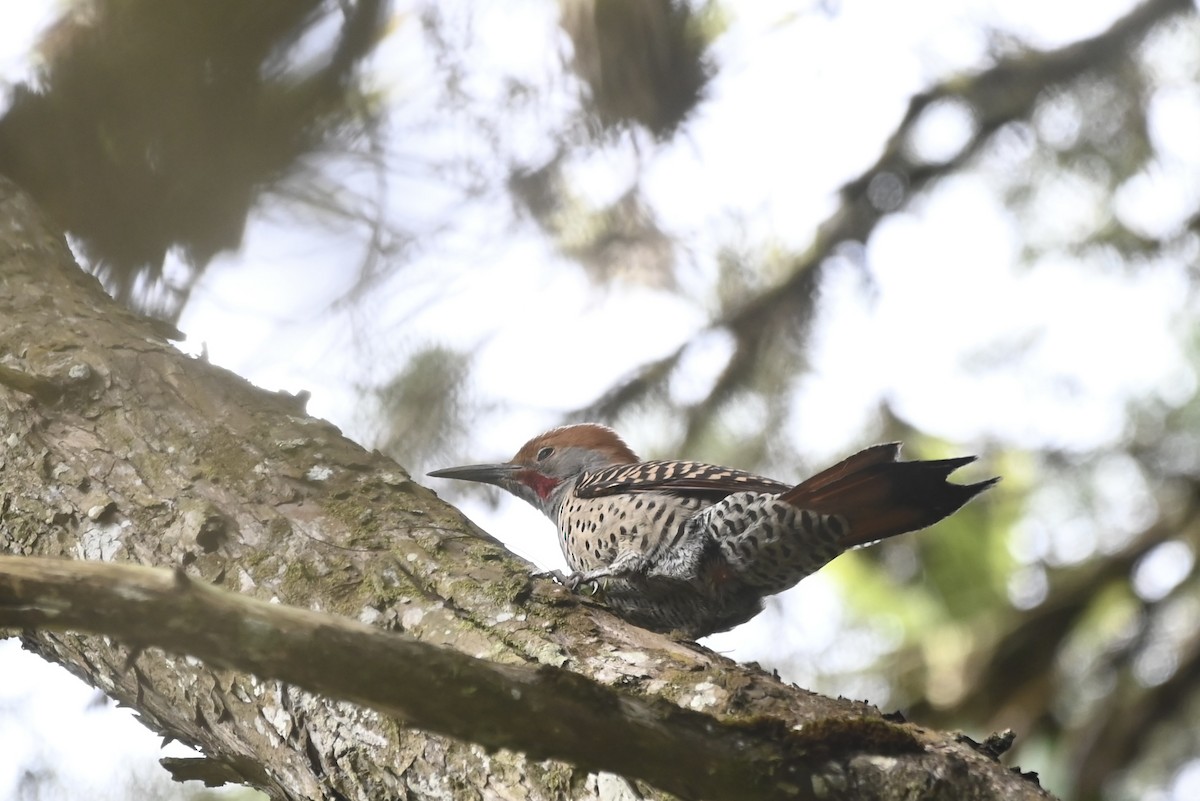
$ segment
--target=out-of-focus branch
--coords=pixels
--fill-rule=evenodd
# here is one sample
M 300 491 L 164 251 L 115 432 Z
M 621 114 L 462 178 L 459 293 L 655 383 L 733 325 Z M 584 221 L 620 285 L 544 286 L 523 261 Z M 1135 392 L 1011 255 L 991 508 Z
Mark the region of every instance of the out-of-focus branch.
M 1148 0 L 1098 35 L 1054 50 L 1028 50 L 1000 59 L 993 67 L 973 75 L 952 77 L 912 98 L 907 111 L 874 165 L 841 188 L 841 205 L 818 228 L 808 249 L 795 257 L 786 279 L 712 322 L 701 334 L 723 329 L 736 337 L 737 358 L 746 364 L 726 371 L 710 393 L 712 401 L 697 403 L 689 412 L 696 417 L 709 414 L 738 386 L 744 386 L 765 349 L 774 341 L 766 332 L 802 329 L 811 319 L 821 268 L 839 244 L 850 241 L 865 242 L 883 217 L 905 207 L 912 198 L 939 179 L 957 172 L 987 145 L 992 135 L 1005 124 L 1030 117 L 1047 88 L 1076 80 L 1090 72 L 1104 72 L 1131 55 L 1138 41 L 1155 26 L 1172 16 L 1193 9 L 1190 0 Z M 926 110 L 942 102 L 965 105 L 974 119 L 974 129 L 962 148 L 949 160 L 933 164 L 916 159 L 909 146 Z M 591 404 L 573 413 L 572 417 L 612 418 L 624 409 L 661 392 L 685 352 L 686 345 L 669 356 L 644 366 Z M 689 421 L 689 431 L 704 423 L 699 419 Z
M 215 255 L 241 246 L 247 218 L 265 191 L 280 190 L 293 196 L 318 182 L 311 167 L 313 154 L 361 150 L 356 135 L 373 140 L 376 116 L 358 84 L 359 69 L 385 33 L 388 16 L 387 0 L 356 0 L 336 4 L 310 0 L 280 3 L 184 2 L 177 0 L 99 0 L 67 11 L 41 38 L 38 80 L 16 86 L 0 120 L 0 173 L 22 185 L 75 237 L 95 272 L 122 301 L 152 309 L 174 322 L 197 279 Z M 378 216 L 354 210 L 346 199 L 313 190 L 319 201 L 306 209 L 320 212 L 331 208 L 364 224 L 378 240 L 381 226 Z M 189 274 L 165 279 L 164 260 L 172 250 L 183 257 Z

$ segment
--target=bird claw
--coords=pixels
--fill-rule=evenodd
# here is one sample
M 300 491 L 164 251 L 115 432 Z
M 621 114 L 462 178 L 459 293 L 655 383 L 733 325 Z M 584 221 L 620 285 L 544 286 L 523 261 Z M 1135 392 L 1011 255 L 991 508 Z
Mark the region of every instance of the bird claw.
M 552 578 L 572 592 L 580 591 L 581 585 L 591 588 L 585 594 L 595 595 L 598 590 L 598 581 L 590 579 L 582 572 L 574 571 L 568 574 L 556 569 L 539 571 L 532 574 L 536 578 Z

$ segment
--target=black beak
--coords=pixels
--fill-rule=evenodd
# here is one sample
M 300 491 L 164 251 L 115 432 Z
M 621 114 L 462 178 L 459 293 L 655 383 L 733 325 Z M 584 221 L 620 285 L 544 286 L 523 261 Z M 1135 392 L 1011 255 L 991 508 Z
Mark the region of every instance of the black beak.
M 506 482 L 510 482 L 515 471 L 519 469 L 516 465 L 505 463 L 485 464 L 461 466 L 442 469 L 429 472 L 427 476 L 461 480 L 492 484 L 503 488 Z

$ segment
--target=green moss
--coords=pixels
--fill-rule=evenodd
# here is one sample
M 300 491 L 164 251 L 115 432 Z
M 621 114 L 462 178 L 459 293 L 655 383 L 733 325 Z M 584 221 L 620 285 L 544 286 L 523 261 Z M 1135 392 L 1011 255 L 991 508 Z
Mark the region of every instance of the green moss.
M 569 765 L 556 761 L 544 761 L 542 762 L 530 762 L 527 768 L 534 784 L 542 784 L 546 789 L 565 797 L 574 797 L 582 787 L 577 785 L 586 779 L 586 774 L 576 770 Z
M 274 556 L 271 551 L 263 549 L 244 549 L 237 555 L 237 565 L 239 569 L 243 570 L 256 582 L 260 582 L 264 578 L 261 574 L 262 565 Z
M 383 563 L 363 576 L 360 591 L 354 594 L 358 601 L 358 609 L 368 605 L 375 606 L 391 606 L 401 602 L 407 598 L 421 598 L 427 594 L 425 590 L 415 584 L 410 574 L 385 560 L 379 560 Z
M 381 519 L 388 519 L 387 510 L 377 509 L 378 502 L 361 492 L 352 492 L 339 497 L 327 496 L 322 503 L 322 510 L 332 519 L 343 524 L 347 533 L 346 539 L 341 543 L 347 547 L 376 547 L 380 545 Z
M 258 459 L 245 445 L 245 439 L 234 437 L 224 430 L 215 427 L 209 429 L 197 443 L 176 444 L 177 448 L 183 447 L 183 453 L 195 445 L 201 472 L 201 476 L 217 484 L 223 484 L 228 477 L 235 476 L 251 475 Z
M 891 722 L 875 717 L 838 717 L 815 720 L 798 729 L 777 730 L 782 724 L 777 718 L 751 719 L 742 724 L 756 733 L 765 733 L 785 744 L 789 750 L 806 756 L 835 757 L 840 753 L 853 751 L 883 754 L 913 753 L 923 751 L 923 746 L 910 726 Z

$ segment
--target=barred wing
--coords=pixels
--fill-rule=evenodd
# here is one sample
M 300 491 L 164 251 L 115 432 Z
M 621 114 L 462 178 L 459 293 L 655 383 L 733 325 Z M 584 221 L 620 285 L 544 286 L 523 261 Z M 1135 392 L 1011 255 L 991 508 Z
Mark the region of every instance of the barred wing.
M 625 493 L 660 492 L 683 497 L 698 497 L 714 502 L 736 492 L 779 493 L 789 489 L 790 485 L 744 471 L 697 462 L 670 460 L 663 460 L 617 465 L 583 475 L 574 490 L 580 498 L 592 498 Z

